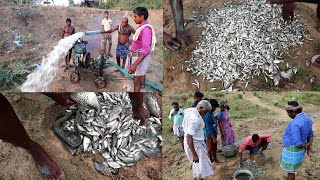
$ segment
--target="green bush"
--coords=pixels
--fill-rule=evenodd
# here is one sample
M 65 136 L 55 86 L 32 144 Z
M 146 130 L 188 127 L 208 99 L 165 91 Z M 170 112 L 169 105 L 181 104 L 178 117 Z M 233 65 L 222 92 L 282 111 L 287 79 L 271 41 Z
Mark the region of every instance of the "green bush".
M 26 77 L 26 75 L 30 73 L 30 71 L 27 66 L 27 65 L 21 62 L 20 62 L 13 68 L 10 67 L 3 64 L 0 64 L 0 79 L 1 89 L 6 90 L 18 84 L 20 84 L 25 81 Z

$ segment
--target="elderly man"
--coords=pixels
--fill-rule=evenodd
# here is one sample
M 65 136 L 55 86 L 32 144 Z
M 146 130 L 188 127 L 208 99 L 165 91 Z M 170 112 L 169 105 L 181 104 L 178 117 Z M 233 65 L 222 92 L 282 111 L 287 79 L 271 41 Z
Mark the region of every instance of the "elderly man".
M 257 135 L 259 134 L 254 134 L 251 136 L 247 137 L 243 144 L 240 146 L 239 151 L 240 160 L 240 164 L 242 164 L 242 154 L 244 150 L 249 150 L 250 152 L 249 154 L 251 159 L 253 157 L 253 153 L 255 153 L 261 149 L 259 153 L 260 157 L 264 157 L 263 151 L 266 149 L 269 143 L 270 141 L 271 143 L 271 135 L 269 134 L 265 134 Z
M 193 174 L 194 178 L 199 179 L 203 179 L 214 174 L 213 168 L 212 168 L 210 159 L 207 155 L 207 151 L 206 146 L 204 140 L 204 132 L 203 130 L 205 125 L 202 116 L 203 116 L 212 109 L 210 102 L 206 100 L 202 100 L 197 104 L 196 108 L 189 108 L 185 110 L 185 115 L 183 121 L 183 128 L 185 132 L 184 139 L 184 149 L 187 156 L 191 163 L 193 161 L 193 172 L 199 172 L 199 174 Z M 200 169 L 195 169 L 198 167 Z
M 129 39 L 130 35 L 135 33 L 135 29 L 129 24 L 128 23 L 128 18 L 126 17 L 125 16 L 122 20 L 121 24 L 108 31 L 104 31 L 107 33 L 110 33 L 116 31 L 118 31 L 118 42 L 116 50 L 116 54 L 117 64 L 123 68 L 125 68 L 126 60 L 127 56 L 130 51 L 129 50 Z M 123 59 L 122 66 L 120 62 L 122 58 Z M 115 71 L 120 71 L 118 70 L 117 70 Z
M 289 117 L 293 119 L 288 125 L 286 129 L 282 139 L 283 149 L 281 157 L 280 167 L 288 174 L 286 178 L 288 180 L 295 180 L 295 174 L 300 167 L 304 158 L 306 151 L 309 156 L 312 156 L 313 151 L 312 148 L 313 139 L 314 135 L 312 129 L 312 121 L 307 115 L 302 112 L 302 107 L 295 101 L 290 101 L 286 107 L 287 112 Z

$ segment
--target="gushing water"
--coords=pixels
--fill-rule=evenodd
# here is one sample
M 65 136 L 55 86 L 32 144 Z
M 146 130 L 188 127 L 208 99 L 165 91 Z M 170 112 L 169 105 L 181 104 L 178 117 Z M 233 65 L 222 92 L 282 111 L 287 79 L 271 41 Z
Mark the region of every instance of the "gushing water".
M 39 92 L 46 91 L 56 75 L 59 64 L 59 59 L 66 56 L 68 52 L 73 46 L 74 42 L 75 42 L 80 38 L 84 36 L 86 34 L 83 32 L 79 32 L 77 33 L 60 40 L 56 46 L 54 48 L 47 56 L 42 59 L 41 65 L 37 70 L 27 76 L 27 81 L 22 84 L 21 91 L 24 92 Z

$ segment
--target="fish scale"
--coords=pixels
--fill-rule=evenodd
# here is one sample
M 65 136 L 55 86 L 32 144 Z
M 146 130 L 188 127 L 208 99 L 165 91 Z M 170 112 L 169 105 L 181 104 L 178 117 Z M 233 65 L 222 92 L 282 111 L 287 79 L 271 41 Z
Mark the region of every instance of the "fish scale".
M 266 73 L 266 77 L 273 79 L 275 85 L 279 83 L 279 78 L 273 78 L 280 71 L 277 64 L 285 63 L 282 59 L 281 55 L 285 53 L 289 54 L 290 50 L 295 46 L 301 45 L 307 40 L 311 40 L 309 35 L 306 34 L 306 28 L 302 21 L 295 19 L 290 25 L 285 25 L 282 16 L 281 6 L 267 4 L 265 0 L 249 0 L 242 4 L 225 3 L 222 8 L 208 10 L 206 14 L 202 19 L 200 23 L 203 29 L 202 33 L 203 35 L 196 48 L 193 52 L 190 60 L 186 61 L 190 66 L 186 69 L 193 74 L 200 75 L 209 82 L 219 81 L 223 81 L 223 88 L 227 89 L 236 81 L 246 83 L 254 77 Z M 290 73 L 290 77 L 296 73 Z M 280 79 L 289 78 L 285 77 L 280 77 Z
M 105 163 L 96 163 L 94 164 L 97 170 L 103 173 L 109 172 L 113 173 L 123 166 L 132 166 L 140 160 L 145 155 L 148 157 L 152 157 L 159 153 L 162 145 L 162 138 L 156 138 L 162 134 L 155 129 L 161 127 L 161 118 L 157 117 L 150 117 L 145 126 L 139 126 L 139 121 L 135 121 L 132 116 L 132 110 L 131 101 L 127 93 L 116 93 L 105 92 L 101 93 L 94 93 L 99 104 L 99 108 L 89 105 L 84 101 L 79 102 L 77 106 L 72 106 L 72 110 L 76 112 L 74 117 L 64 123 L 66 130 L 81 132 L 83 142 L 77 149 L 79 153 L 83 152 L 87 152 L 95 154 L 98 153 L 104 157 Z M 152 99 L 152 103 L 147 104 L 147 108 L 155 108 L 160 110 L 154 99 Z M 154 98 L 155 96 L 148 95 L 149 98 Z M 82 94 L 83 97 L 87 95 Z M 140 149 L 141 146 L 144 150 Z M 66 112 L 68 113 L 69 109 Z

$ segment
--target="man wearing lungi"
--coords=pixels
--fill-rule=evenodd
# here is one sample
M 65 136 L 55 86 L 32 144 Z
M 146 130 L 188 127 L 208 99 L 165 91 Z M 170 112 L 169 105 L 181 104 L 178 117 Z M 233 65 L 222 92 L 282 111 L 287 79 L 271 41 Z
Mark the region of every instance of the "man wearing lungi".
M 207 154 L 207 149 L 206 145 L 204 141 L 204 122 L 202 118 L 207 112 L 211 111 L 212 108 L 210 102 L 206 100 L 201 100 L 195 108 L 189 108 L 185 110 L 185 115 L 183 121 L 183 128 L 185 132 L 184 139 L 184 149 L 187 156 L 191 163 L 193 161 L 193 171 L 197 166 L 197 162 L 199 169 L 195 171 L 199 171 L 199 177 L 195 177 L 195 174 L 192 175 L 196 178 L 203 179 L 214 174 L 213 168 L 212 168 L 210 159 Z
M 123 68 L 125 68 L 126 60 L 127 56 L 129 52 L 129 38 L 131 34 L 135 34 L 135 31 L 133 27 L 129 24 L 128 23 L 128 18 L 126 17 L 125 16 L 122 20 L 121 25 L 118 25 L 112 29 L 108 31 L 104 31 L 107 33 L 111 33 L 115 31 L 118 31 L 118 42 L 116 50 L 116 54 L 117 64 Z M 121 59 L 123 59 L 122 66 L 121 63 Z M 118 71 L 120 70 L 115 70 Z
M 137 56 L 137 58 L 132 58 L 132 64 L 130 64 L 130 66 L 128 70 L 130 74 L 134 74 L 134 80 L 133 78 L 134 88 L 134 92 L 140 92 L 141 86 L 143 89 L 145 85 L 146 73 L 148 69 L 150 62 L 150 51 L 152 50 L 153 52 L 155 45 L 156 41 L 155 32 L 151 25 L 147 22 L 148 16 L 148 11 L 146 8 L 142 7 L 138 7 L 132 12 L 134 13 L 134 17 L 133 18 L 136 24 L 140 24 L 133 37 L 133 41 L 131 45 L 131 50 L 129 50 L 133 53 L 132 57 Z
M 302 107 L 295 101 L 290 101 L 285 108 L 287 112 L 289 117 L 293 119 L 288 125 L 286 129 L 282 139 L 283 149 L 281 156 L 280 166 L 284 171 L 288 173 L 286 180 L 295 180 L 295 174 L 300 167 L 304 158 L 306 151 L 308 156 L 312 156 L 313 151 L 312 148 L 313 139 L 314 135 L 312 129 L 312 120 L 307 115 L 302 112 Z
M 174 122 L 173 129 L 174 135 L 176 135 L 181 142 L 182 146 L 182 148 L 184 148 L 183 141 L 184 133 L 182 125 L 184 114 L 184 113 L 183 109 L 179 107 L 179 103 L 177 102 L 173 102 L 172 105 L 172 109 L 170 110 L 169 117 L 168 115 L 169 120 L 173 120 Z

